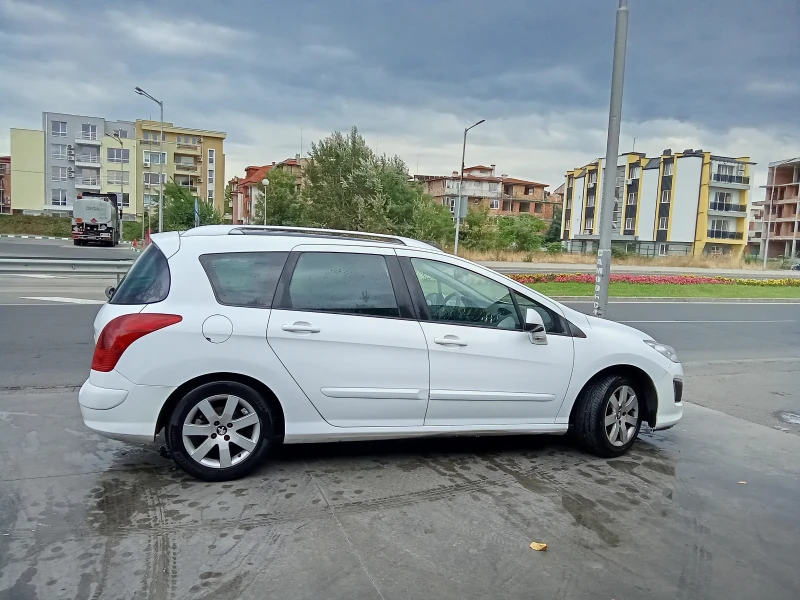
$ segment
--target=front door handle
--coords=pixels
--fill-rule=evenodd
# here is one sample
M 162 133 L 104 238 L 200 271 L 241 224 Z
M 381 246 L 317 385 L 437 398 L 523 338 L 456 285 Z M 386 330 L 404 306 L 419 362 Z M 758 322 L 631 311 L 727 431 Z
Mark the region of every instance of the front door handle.
M 467 342 L 461 340 L 456 336 L 451 335 L 447 335 L 442 338 L 437 337 L 433 339 L 436 344 L 444 345 L 463 346 L 467 346 Z
M 283 331 L 297 333 L 318 333 L 321 331 L 320 328 L 312 326 L 310 323 L 304 322 L 296 322 L 293 324 L 284 324 L 281 328 Z

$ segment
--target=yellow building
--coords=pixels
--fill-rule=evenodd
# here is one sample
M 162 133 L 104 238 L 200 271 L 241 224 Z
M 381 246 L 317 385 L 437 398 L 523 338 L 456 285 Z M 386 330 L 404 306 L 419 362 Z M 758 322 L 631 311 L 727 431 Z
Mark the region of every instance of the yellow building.
M 150 204 L 157 206 L 159 190 L 159 174 L 163 173 L 161 180 L 165 183 L 171 180 L 187 189 L 198 198 L 211 202 L 221 214 L 225 214 L 224 198 L 225 178 L 225 158 L 223 144 L 226 134 L 222 132 L 179 127 L 167 122 L 163 123 L 163 136 L 160 141 L 161 121 L 137 120 L 135 124 L 136 134 L 136 166 L 139 176 L 137 198 L 146 207 Z
M 675 153 L 666 149 L 659 157 L 647 158 L 643 153 L 627 153 L 619 156 L 616 166 L 614 204 L 612 223 L 612 244 L 628 252 L 651 256 L 742 254 L 746 244 L 751 162 L 748 157 L 733 158 L 714 155 L 709 152 L 691 149 Z M 604 159 L 598 159 L 589 164 L 567 172 L 562 223 L 562 238 L 570 252 L 596 252 L 599 238 L 602 181 L 605 174 Z
M 11 158 L 12 204 L 11 208 L 14 212 L 26 210 L 42 211 L 45 196 L 44 161 L 44 133 L 40 130 L 19 129 L 11 128 L 10 133 Z

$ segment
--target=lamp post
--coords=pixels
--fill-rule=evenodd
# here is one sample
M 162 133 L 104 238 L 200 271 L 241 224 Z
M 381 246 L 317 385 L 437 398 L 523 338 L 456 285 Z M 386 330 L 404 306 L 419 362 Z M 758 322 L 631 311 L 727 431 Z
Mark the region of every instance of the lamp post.
M 469 130 L 485 122 L 484 118 L 464 130 L 464 135 L 463 139 L 461 167 L 460 174 L 458 192 L 458 200 L 455 211 L 456 217 L 456 224 L 454 246 L 454 254 L 457 256 L 460 227 L 460 216 L 461 204 L 463 201 L 462 193 L 463 181 L 463 175 L 465 167 L 465 153 L 467 134 Z
M 160 108 L 160 125 L 159 148 L 159 193 L 158 214 L 159 232 L 163 231 L 162 224 L 163 226 L 163 160 L 164 156 L 162 148 L 163 136 L 163 127 L 164 123 L 163 114 L 163 101 L 158 100 L 146 92 L 141 88 L 137 86 L 135 89 L 136 93 L 145 97 L 155 102 Z
M 269 181 L 265 176 L 261 182 L 264 187 L 263 192 L 262 190 L 263 200 L 264 225 L 265 227 L 267 224 L 266 201 L 267 202 L 266 194 L 267 188 L 269 185 Z
M 628 22 L 628 13 L 627 0 L 619 0 L 616 18 L 609 113 L 605 162 L 605 170 L 601 195 L 600 218 L 600 228 L 595 276 L 595 291 L 593 307 L 593 316 L 600 317 L 605 314 L 608 300 L 608 289 L 610 276 L 611 242 L 615 189 L 622 107 L 624 77 Z M 623 202 L 624 193 L 619 201 Z

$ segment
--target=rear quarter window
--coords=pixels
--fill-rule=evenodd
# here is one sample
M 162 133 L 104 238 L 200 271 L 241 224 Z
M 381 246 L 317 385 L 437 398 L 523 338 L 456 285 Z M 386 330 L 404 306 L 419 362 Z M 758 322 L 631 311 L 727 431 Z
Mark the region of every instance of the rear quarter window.
M 149 304 L 163 301 L 168 296 L 170 288 L 170 273 L 167 259 L 161 251 L 155 244 L 151 243 L 134 264 L 118 287 L 109 301 L 110 304 L 123 305 Z
M 234 306 L 261 308 L 271 308 L 276 286 L 288 256 L 288 252 L 247 252 L 245 253 L 222 253 L 201 255 L 199 259 L 207 275 L 217 300 L 220 304 Z

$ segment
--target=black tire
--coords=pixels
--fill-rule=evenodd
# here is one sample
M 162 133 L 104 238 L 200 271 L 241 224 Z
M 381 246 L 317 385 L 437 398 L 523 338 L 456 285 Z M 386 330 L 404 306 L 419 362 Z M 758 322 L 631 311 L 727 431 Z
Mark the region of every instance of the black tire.
M 264 462 L 267 456 L 276 444 L 274 433 L 274 419 L 268 404 L 262 396 L 249 386 L 234 381 L 221 381 L 202 385 L 186 394 L 174 408 L 165 432 L 166 436 L 167 446 L 174 461 L 182 470 L 199 479 L 206 481 L 226 481 L 238 479 L 247 475 Z M 182 432 L 184 423 L 192 410 L 205 400 L 220 395 L 237 396 L 250 405 L 259 418 L 260 432 L 254 449 L 237 463 L 229 467 L 209 466 L 202 464 L 190 456 L 190 452 L 185 443 Z M 208 456 L 213 456 L 213 448 Z
M 616 457 L 625 454 L 636 441 L 641 426 L 644 402 L 644 397 L 637 382 L 626 377 L 615 375 L 611 375 L 596 380 L 584 388 L 576 401 L 577 404 L 572 431 L 573 436 L 580 446 L 591 453 L 601 457 Z M 637 420 L 634 431 L 627 443 L 620 445 L 615 445 L 610 441 L 605 424 L 606 414 L 611 397 L 622 385 L 633 389 L 638 401 Z
M 80 246 L 82 245 L 81 240 L 75 239 L 73 239 L 73 244 L 76 246 Z

